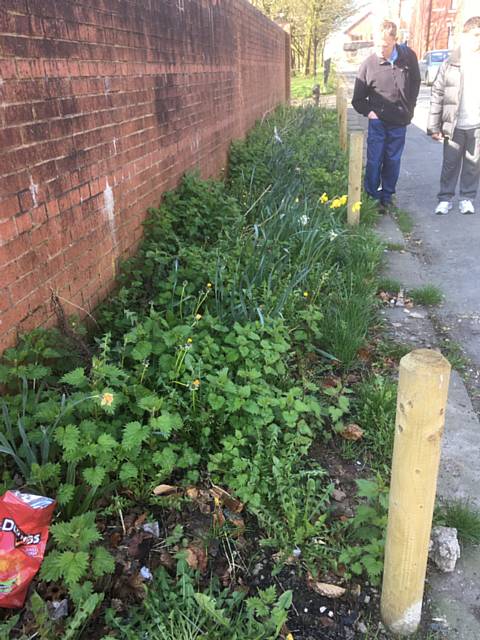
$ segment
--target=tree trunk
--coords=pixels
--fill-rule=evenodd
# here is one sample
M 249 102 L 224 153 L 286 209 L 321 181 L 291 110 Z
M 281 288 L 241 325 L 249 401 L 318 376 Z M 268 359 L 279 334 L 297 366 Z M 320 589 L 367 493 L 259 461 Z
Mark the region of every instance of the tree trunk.
M 312 42 L 311 33 L 308 37 L 308 41 L 307 50 L 305 58 L 305 74 L 307 77 L 310 73 L 310 66 L 311 56 Z

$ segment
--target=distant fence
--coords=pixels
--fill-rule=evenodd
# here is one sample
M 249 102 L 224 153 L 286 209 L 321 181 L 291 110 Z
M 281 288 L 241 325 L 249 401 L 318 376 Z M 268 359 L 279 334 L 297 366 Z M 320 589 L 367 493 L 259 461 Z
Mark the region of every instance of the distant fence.
M 119 257 L 129 256 L 138 245 L 147 206 L 157 205 L 164 191 L 174 187 L 183 173 L 198 166 L 203 176 L 215 175 L 224 167 L 230 140 L 244 136 L 256 120 L 289 97 L 289 36 L 244 0 L 1 0 L 0 15 L 0 352 L 15 342 L 18 333 L 51 321 L 50 297 L 53 290 L 66 302 L 66 312 L 90 311 L 111 289 Z

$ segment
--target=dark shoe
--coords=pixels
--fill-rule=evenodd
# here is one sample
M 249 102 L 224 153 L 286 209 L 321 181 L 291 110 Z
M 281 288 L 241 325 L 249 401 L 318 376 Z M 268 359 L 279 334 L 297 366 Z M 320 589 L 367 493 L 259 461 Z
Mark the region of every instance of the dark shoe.
M 392 201 L 381 201 L 379 207 L 379 212 L 382 214 L 386 214 L 390 212 L 391 212 L 393 205 Z

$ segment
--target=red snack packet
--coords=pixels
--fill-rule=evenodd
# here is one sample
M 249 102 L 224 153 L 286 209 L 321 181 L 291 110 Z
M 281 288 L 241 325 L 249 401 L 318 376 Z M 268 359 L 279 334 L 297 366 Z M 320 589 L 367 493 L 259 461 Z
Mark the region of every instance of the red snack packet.
M 0 607 L 10 608 L 23 606 L 29 584 L 39 569 L 43 559 L 48 536 L 48 529 L 56 502 L 50 498 L 21 493 L 17 491 L 7 491 L 0 499 Z

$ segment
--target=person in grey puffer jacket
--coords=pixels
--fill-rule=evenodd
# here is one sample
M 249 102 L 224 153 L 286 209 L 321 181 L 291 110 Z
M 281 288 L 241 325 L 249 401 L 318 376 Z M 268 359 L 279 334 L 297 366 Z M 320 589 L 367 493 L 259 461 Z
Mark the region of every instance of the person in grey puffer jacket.
M 442 64 L 432 87 L 431 101 L 427 132 L 433 139 L 444 142 L 443 153 L 443 160 L 438 197 L 439 202 L 434 212 L 439 215 L 447 214 L 451 209 L 457 183 L 460 175 L 460 194 L 459 211 L 464 214 L 475 214 L 474 201 L 477 195 L 480 179 L 480 84 L 479 79 L 480 57 L 480 15 L 467 20 L 464 26 L 461 46 L 452 52 L 449 58 Z

